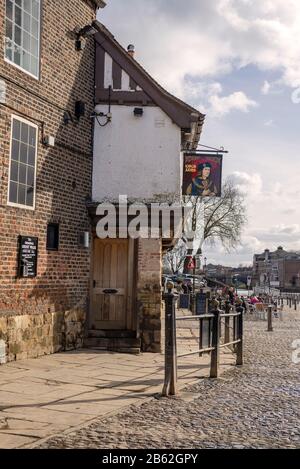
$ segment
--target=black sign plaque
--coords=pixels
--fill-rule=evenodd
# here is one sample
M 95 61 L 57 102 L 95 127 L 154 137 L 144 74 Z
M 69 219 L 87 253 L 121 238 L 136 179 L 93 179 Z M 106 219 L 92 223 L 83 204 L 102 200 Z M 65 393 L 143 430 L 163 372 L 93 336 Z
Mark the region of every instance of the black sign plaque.
M 196 298 L 196 314 L 198 315 L 207 313 L 207 298 L 206 293 L 197 293 Z
M 26 278 L 33 278 L 37 276 L 37 270 L 38 248 L 38 238 L 25 236 L 19 236 L 19 277 Z

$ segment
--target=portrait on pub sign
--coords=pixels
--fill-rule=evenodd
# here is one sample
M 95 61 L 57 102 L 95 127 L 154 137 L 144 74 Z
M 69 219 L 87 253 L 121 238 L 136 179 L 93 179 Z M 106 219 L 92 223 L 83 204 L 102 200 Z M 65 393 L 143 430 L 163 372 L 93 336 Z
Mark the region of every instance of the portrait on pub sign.
M 221 197 L 222 172 L 222 155 L 190 155 L 186 154 L 184 157 L 183 178 L 183 195 L 188 196 L 215 197 Z

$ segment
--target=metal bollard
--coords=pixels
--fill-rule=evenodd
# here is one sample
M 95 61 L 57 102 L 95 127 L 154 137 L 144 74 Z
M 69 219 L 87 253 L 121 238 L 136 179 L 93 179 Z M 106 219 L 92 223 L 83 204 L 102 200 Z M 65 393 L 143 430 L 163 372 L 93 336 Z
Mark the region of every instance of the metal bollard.
M 269 305 L 268 308 L 268 319 L 267 317 L 268 323 L 268 332 L 272 332 L 273 331 L 272 320 L 272 305 Z
M 241 312 L 239 317 L 238 315 L 238 322 L 237 326 L 238 338 L 240 341 L 237 345 L 236 351 L 237 355 L 236 360 L 236 365 L 238 366 L 242 366 L 243 364 L 243 322 L 244 316 L 243 318 L 244 313 L 242 312 Z
M 210 378 L 218 378 L 219 361 L 220 351 L 220 334 L 219 336 L 220 330 L 220 312 L 221 311 L 217 310 L 212 312 L 214 315 L 213 321 L 212 336 L 212 347 L 214 348 L 211 354 Z
M 230 341 L 230 317 L 225 317 L 225 330 L 224 339 L 225 343 L 229 343 Z M 226 302 L 225 307 L 225 313 L 228 314 L 229 314 L 231 310 L 231 306 L 229 302 Z
M 176 307 L 175 309 L 176 296 L 170 291 L 164 295 L 165 305 L 165 379 L 162 394 L 163 396 L 174 395 L 176 394 L 177 372 L 177 357 L 176 334 Z

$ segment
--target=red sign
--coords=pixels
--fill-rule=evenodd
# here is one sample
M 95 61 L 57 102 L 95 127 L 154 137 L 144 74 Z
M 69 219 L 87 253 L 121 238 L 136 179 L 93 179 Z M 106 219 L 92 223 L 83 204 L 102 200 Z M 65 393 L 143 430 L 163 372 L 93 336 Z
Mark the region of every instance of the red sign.
M 195 265 L 193 257 L 190 257 L 187 264 L 187 269 L 191 270 L 195 268 Z

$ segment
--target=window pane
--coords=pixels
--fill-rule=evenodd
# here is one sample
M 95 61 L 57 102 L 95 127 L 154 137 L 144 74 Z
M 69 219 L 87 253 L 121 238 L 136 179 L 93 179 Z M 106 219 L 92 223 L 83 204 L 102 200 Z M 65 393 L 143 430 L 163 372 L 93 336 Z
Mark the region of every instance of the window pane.
M 34 147 L 28 147 L 28 165 L 35 166 L 35 155 L 36 151 Z
M 15 26 L 15 34 L 14 41 L 17 45 L 21 46 L 21 40 L 22 36 L 21 33 L 21 29 L 17 26 Z
M 13 119 L 13 130 L 12 135 L 14 139 L 19 140 L 20 140 L 20 134 L 21 124 L 19 120 Z
M 27 187 L 27 188 L 26 205 L 29 206 L 33 207 L 34 203 L 34 192 L 33 187 Z
M 38 40 L 34 38 L 31 37 L 31 52 L 36 58 L 38 55 Z
M 15 64 L 20 66 L 21 64 L 21 54 L 19 49 L 16 49 L 14 53 L 13 60 Z
M 31 19 L 30 15 L 25 12 L 24 11 L 23 20 L 23 27 L 25 31 L 30 32 L 30 29 Z
M 13 5 L 11 1 L 12 0 L 6 0 L 6 17 L 11 20 L 12 20 L 13 14 Z
M 6 52 L 5 55 L 8 60 L 12 61 L 13 58 L 12 53 L 12 49 L 11 45 L 7 44 L 6 48 Z
M 15 140 L 12 140 L 12 147 L 11 154 L 11 158 L 16 161 L 19 161 L 20 145 L 21 144 L 17 141 Z
M 27 167 L 25 164 L 20 164 L 19 167 L 19 183 L 26 184 Z
M 38 21 L 32 18 L 32 24 L 31 31 L 32 35 L 36 38 L 38 38 L 39 30 Z
M 10 183 L 9 200 L 12 203 L 17 203 L 18 199 L 18 187 L 16 183 L 12 182 Z
M 25 143 L 28 143 L 29 139 L 29 126 L 27 124 L 23 123 L 22 122 L 21 131 L 21 141 Z
M 23 0 L 23 6 L 24 10 L 31 14 L 31 4 L 32 0 Z
M 30 54 L 24 50 L 23 55 L 23 66 L 25 70 L 30 71 L 31 71 L 31 61 L 30 63 L 31 58 Z
M 12 161 L 11 166 L 11 172 L 10 177 L 11 181 L 19 182 L 18 181 L 18 166 L 19 166 L 17 162 Z
M 36 145 L 36 129 L 32 127 L 30 127 L 29 130 L 29 145 L 34 146 Z
M 27 185 L 32 187 L 34 184 L 34 168 L 28 166 L 27 169 Z
M 40 9 L 39 4 L 40 6 L 40 0 L 32 0 L 32 15 L 37 19 L 39 19 L 39 13 Z
M 22 7 L 22 0 L 15 0 L 15 4 L 20 7 Z
M 27 204 L 26 203 L 26 186 L 24 185 L 19 185 L 18 192 L 18 204 L 23 205 Z
M 21 27 L 22 23 L 22 10 L 16 6 L 15 9 L 15 24 Z
M 22 143 L 21 142 L 20 149 L 20 162 L 27 163 L 27 159 L 28 147 L 26 144 Z
M 31 37 L 28 33 L 24 32 L 23 35 L 23 48 L 28 51 L 31 51 Z
M 6 37 L 10 39 L 11 40 L 12 40 L 13 34 L 13 24 L 12 22 L 7 20 L 6 23 Z

